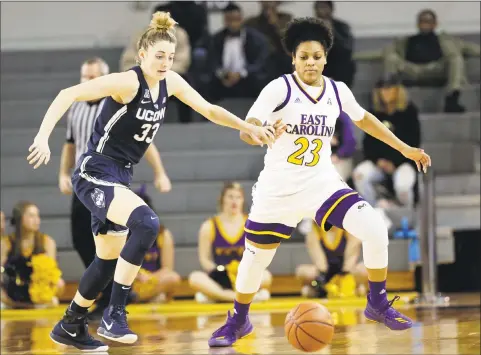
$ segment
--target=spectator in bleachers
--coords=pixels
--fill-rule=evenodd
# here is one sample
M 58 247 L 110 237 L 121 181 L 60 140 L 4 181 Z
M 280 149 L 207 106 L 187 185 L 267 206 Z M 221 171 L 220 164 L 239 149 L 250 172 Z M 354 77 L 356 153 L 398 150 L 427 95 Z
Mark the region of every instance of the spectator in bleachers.
M 313 220 L 311 223 L 311 229 L 305 238 L 306 246 L 313 264 L 309 264 L 299 265 L 296 270 L 296 277 L 302 282 L 303 286 L 301 293 L 304 297 L 334 298 L 339 297 L 351 297 L 357 294 L 361 295 L 365 294 L 367 279 L 367 271 L 364 265 L 360 260 L 361 246 L 361 241 L 340 228 L 332 226 L 328 231 L 323 231 Z
M 165 226 L 161 225 L 158 236 L 156 241 L 147 252 L 138 274 L 132 286 L 139 302 L 164 302 L 172 299 L 176 287 L 180 284 L 181 280 L 180 276 L 174 271 L 174 242 L 172 234 Z M 146 188 L 144 184 L 140 190 L 136 192 L 146 203 L 149 207 L 155 210 L 152 203 L 151 198 L 146 192 Z
M 444 112 L 464 112 L 465 108 L 459 103 L 461 86 L 466 82 L 464 60 L 463 56 L 480 56 L 480 45 L 468 43 L 445 33 L 438 34 L 435 32 L 437 25 L 437 17 L 434 10 L 422 10 L 418 15 L 417 22 L 419 33 L 415 35 L 398 39 L 384 51 L 384 70 L 386 76 L 398 73 L 402 74 L 404 79 L 415 84 L 436 85 L 446 82 L 446 88 L 447 94 L 445 98 Z
M 266 37 L 269 43 L 269 57 L 267 60 L 270 65 L 265 69 L 269 71 L 269 79 L 274 79 L 284 74 L 292 72 L 292 60 L 290 55 L 285 51 L 281 40 L 282 34 L 288 22 L 292 20 L 292 15 L 278 10 L 280 1 L 260 1 L 261 12 L 258 16 L 252 17 L 246 20 L 245 25 L 252 28 L 256 29 Z
M 245 248 L 244 225 L 247 218 L 243 210 L 244 206 L 244 191 L 241 185 L 235 182 L 227 182 L 222 189 L 219 200 L 219 213 L 203 223 L 199 231 L 198 256 L 203 271 L 193 271 L 189 277 L 189 283 L 192 289 L 196 291 L 195 297 L 198 303 L 216 302 L 232 302 L 235 296 L 234 287 L 237 274 L 237 269 Z M 271 273 L 265 270 L 261 287 L 255 298 L 256 301 L 263 301 L 270 298 L 269 288 L 272 281 Z
M 66 141 L 63 147 L 60 161 L 59 178 L 59 187 L 61 192 L 66 195 L 72 195 L 70 218 L 72 242 L 86 269 L 91 264 L 95 256 L 95 244 L 91 228 L 91 213 L 83 204 L 72 191 L 71 173 L 73 168 L 81 155 L 87 151 L 87 147 L 96 119 L 102 108 L 105 99 L 87 102 L 83 101 L 75 102 L 69 109 L 67 116 L 67 128 Z M 171 188 L 171 184 L 160 159 L 160 154 L 153 143 L 145 153 L 145 157 L 154 170 L 155 175 L 154 179 L 156 187 L 161 191 L 168 192 Z M 93 58 L 84 62 L 81 66 L 81 82 L 89 81 L 109 73 L 109 68 L 106 62 L 100 58 Z M 110 294 L 112 283 L 110 283 L 97 301 L 97 306 L 90 315 L 91 319 L 102 315 L 103 308 L 107 306 L 110 300 Z
M 172 18 L 174 18 L 178 23 L 178 27 L 180 27 L 186 31 L 191 47 L 194 48 L 209 38 L 208 27 L 208 17 L 206 5 L 204 2 L 190 1 L 171 1 L 159 5 L 154 8 L 153 13 L 158 11 L 163 12 L 170 12 Z M 176 31 L 176 36 L 179 34 Z M 176 60 L 177 58 L 177 52 L 176 54 Z
M 333 17 L 334 5 L 332 1 L 315 1 L 314 8 L 316 16 L 329 24 L 333 32 L 334 38 L 333 46 L 328 54 L 326 67 L 324 67 L 323 74 L 335 80 L 344 82 L 348 87 L 352 87 L 353 82 L 356 69 L 355 63 L 353 59 L 354 43 L 354 38 L 352 34 L 350 26 L 346 23 Z
M 242 10 L 238 5 L 231 3 L 223 10 L 225 28 L 213 35 L 209 48 L 209 59 L 211 79 L 209 85 L 209 95 L 211 100 L 215 101 L 228 97 L 257 97 L 266 80 L 265 65 L 269 53 L 267 39 L 259 32 L 251 28 L 244 26 Z
M 33 202 L 21 201 L 13 208 L 11 222 L 14 228 L 14 232 L 1 238 L 2 291 L 1 289 L 2 303 L 9 307 L 16 308 L 31 308 L 35 306 L 53 306 L 58 305 L 58 298 L 63 292 L 65 284 L 61 277 L 61 273 L 57 266 L 56 257 L 57 252 L 55 240 L 40 231 L 40 215 L 38 207 Z
M 176 40 L 175 58 L 171 70 L 181 75 L 185 80 L 189 81 L 187 76 L 191 61 L 191 47 L 189 37 L 186 31 L 179 25 L 177 25 L 175 30 Z M 126 71 L 138 64 L 138 50 L 137 45 L 141 36 L 144 32 L 144 28 L 142 31 L 133 36 L 129 44 L 125 48 L 121 56 L 120 65 L 121 71 Z M 183 123 L 191 122 L 192 118 L 192 109 L 174 97 L 171 99 L 177 103 L 179 121 Z M 161 11 L 156 8 L 154 12 Z
M 356 190 L 371 204 L 385 209 L 394 203 L 403 206 L 414 206 L 414 187 L 417 180 L 416 168 L 414 164 L 394 149 L 369 135 L 365 135 L 363 141 L 364 160 L 354 169 L 353 179 Z M 386 80 L 380 80 L 374 89 L 372 95 L 372 107 L 371 112 L 393 132 L 399 138 L 411 146 L 421 146 L 421 131 L 417 108 L 409 99 L 406 89 L 402 86 L 400 78 L 394 76 Z M 391 178 L 395 196 L 393 200 L 386 200 L 378 201 L 376 190 L 376 185 L 386 180 Z

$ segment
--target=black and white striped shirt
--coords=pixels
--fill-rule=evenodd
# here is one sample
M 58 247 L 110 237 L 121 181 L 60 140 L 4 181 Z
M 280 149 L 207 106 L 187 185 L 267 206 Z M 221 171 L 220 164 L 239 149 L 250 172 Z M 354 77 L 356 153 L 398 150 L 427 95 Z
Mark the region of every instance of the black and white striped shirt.
M 81 102 L 74 102 L 70 108 L 67 115 L 67 129 L 66 138 L 67 142 L 75 144 L 76 152 L 75 161 L 77 162 L 80 156 L 87 151 L 87 145 L 92 133 L 95 121 L 101 110 L 105 101 L 105 98 L 100 101 L 95 103 Z

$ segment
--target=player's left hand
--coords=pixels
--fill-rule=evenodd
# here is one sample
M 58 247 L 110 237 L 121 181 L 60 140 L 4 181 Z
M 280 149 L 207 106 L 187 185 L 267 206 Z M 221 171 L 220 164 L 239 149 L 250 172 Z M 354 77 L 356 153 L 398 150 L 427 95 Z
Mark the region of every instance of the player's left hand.
M 51 153 L 49 147 L 48 141 L 48 137 L 39 136 L 37 135 L 34 140 L 33 144 L 29 148 L 30 153 L 27 158 L 30 165 L 35 164 L 33 169 L 37 169 L 43 162 L 45 165 L 49 162 Z
M 170 180 L 168 176 L 164 173 L 155 178 L 154 183 L 155 188 L 161 192 L 163 193 L 168 192 L 170 192 L 172 188 L 172 185 Z
M 425 153 L 423 149 L 411 147 L 409 147 L 405 149 L 400 152 L 407 158 L 413 160 L 416 164 L 418 170 L 420 173 L 422 169 L 425 174 L 427 172 L 427 168 L 431 166 L 431 160 L 430 156 L 426 153 Z

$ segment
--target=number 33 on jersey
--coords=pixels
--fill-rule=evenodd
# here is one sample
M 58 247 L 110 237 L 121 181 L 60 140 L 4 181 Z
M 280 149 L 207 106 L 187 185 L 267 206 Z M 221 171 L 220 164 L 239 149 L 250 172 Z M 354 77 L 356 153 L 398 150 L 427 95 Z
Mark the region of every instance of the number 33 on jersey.
M 136 96 L 129 104 L 122 104 L 115 101 L 110 97 L 106 98 L 103 109 L 96 121 L 93 134 L 89 143 L 89 149 L 98 153 L 106 155 L 121 161 L 126 161 L 136 165 L 139 162 L 148 147 L 152 142 L 157 132 L 164 121 L 167 106 L 168 96 L 166 84 L 166 80 L 159 81 L 159 96 L 154 100 L 139 66 L 132 68 L 136 73 L 138 77 L 140 85 Z

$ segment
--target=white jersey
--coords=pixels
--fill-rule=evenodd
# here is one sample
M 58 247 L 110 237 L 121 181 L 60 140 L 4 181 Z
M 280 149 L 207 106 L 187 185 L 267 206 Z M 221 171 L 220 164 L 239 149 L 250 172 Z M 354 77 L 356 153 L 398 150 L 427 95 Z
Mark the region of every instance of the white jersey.
M 331 161 L 331 149 L 330 142 L 334 132 L 337 119 L 340 115 L 348 115 L 353 121 L 361 120 L 364 116 L 365 111 L 356 101 L 350 89 L 343 82 L 336 82 L 323 76 L 324 84 L 322 88 L 309 86 L 303 83 L 296 73 L 282 76 L 269 83 L 262 91 L 246 117 L 259 119 L 263 124 L 272 124 L 280 118 L 287 126 L 286 132 L 268 149 L 264 159 L 264 168 L 259 177 L 257 187 L 280 196 L 292 194 L 305 190 L 313 184 L 321 184 L 333 177 L 339 177 Z

